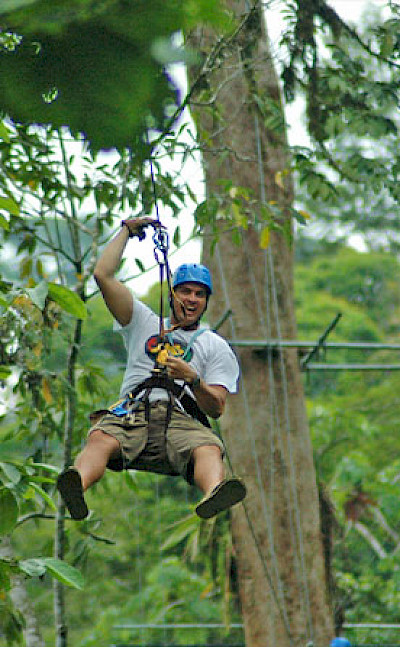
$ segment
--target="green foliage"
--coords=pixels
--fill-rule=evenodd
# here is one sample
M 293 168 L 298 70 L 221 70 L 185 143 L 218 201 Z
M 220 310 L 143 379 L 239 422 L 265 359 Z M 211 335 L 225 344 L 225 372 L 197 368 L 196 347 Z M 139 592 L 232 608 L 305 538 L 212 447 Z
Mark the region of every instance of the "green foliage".
M 397 68 L 399 57 L 398 40 L 392 35 L 399 25 L 399 16 L 394 6 L 386 7 L 389 18 L 383 21 L 380 7 L 371 5 L 357 26 L 357 33 L 345 25 L 331 8 L 319 6 L 313 8 L 307 24 L 310 41 L 295 44 L 295 34 L 302 40 L 306 32 L 298 32 L 295 25 L 299 27 L 305 19 L 300 10 L 300 3 L 294 3 L 288 13 L 294 22 L 288 28 L 284 41 L 291 53 L 291 62 L 284 72 L 291 94 L 295 87 L 306 86 L 308 128 L 312 143 L 309 148 L 295 148 L 293 161 L 298 188 L 297 201 L 317 220 L 316 227 L 310 229 L 310 234 L 333 239 L 348 238 L 355 234 L 361 236 L 365 246 L 372 250 L 392 250 L 397 254 L 399 225 L 397 216 L 399 195 L 399 137 Z M 315 55 L 314 66 L 302 66 L 311 50 Z M 320 49 L 316 32 L 320 34 L 324 49 Z M 309 32 L 312 24 L 316 33 Z
M 397 584 L 392 583 L 399 566 L 397 551 L 400 523 L 398 512 L 399 439 L 398 434 L 400 404 L 398 396 L 400 384 L 399 372 L 379 371 L 368 372 L 338 371 L 333 373 L 317 373 L 309 375 L 306 381 L 309 418 L 318 480 L 322 484 L 328 505 L 326 513 L 331 528 L 334 607 L 338 617 L 345 615 L 346 622 L 370 622 L 372 613 L 375 621 L 396 622 Z M 335 245 L 327 246 L 319 256 L 315 251 L 303 264 L 299 263 L 296 272 L 296 291 L 299 337 L 316 339 L 338 311 L 344 316 L 329 337 L 327 341 L 386 341 L 389 333 L 391 341 L 399 343 L 396 323 L 398 316 L 398 261 L 387 253 L 361 253 Z M 354 350 L 329 350 L 316 358 L 330 363 L 355 362 L 363 364 L 371 362 L 399 364 L 398 351 L 378 350 L 367 353 Z
M 174 44 L 171 36 L 204 20 L 222 26 L 224 18 L 221 8 L 208 0 L 177 2 L 170 0 L 156 0 L 152 2 L 83 0 L 49 2 L 45 0 L 37 0 L 27 3 L 3 3 L 0 12 L 3 29 L 23 36 L 14 48 L 0 46 L 1 109 L 16 122 L 50 124 L 53 128 L 68 126 L 74 133 L 83 133 L 95 149 L 132 146 L 135 141 L 136 150 L 146 130 L 149 118 L 155 130 L 169 129 L 171 115 L 179 105 L 180 93 L 174 82 L 164 69 L 164 65 L 173 61 L 189 60 L 189 54 Z
M 396 331 L 400 302 L 400 293 L 397 278 L 399 267 L 397 259 L 387 254 L 372 254 L 362 253 L 350 248 L 344 248 L 333 254 L 316 255 L 307 266 L 299 266 L 297 270 L 296 279 L 298 283 L 297 300 L 299 307 L 305 302 L 314 307 L 307 297 L 307 292 L 318 292 L 321 299 L 321 294 L 325 293 L 324 299 L 333 301 L 345 299 L 347 303 L 354 306 L 353 311 L 355 318 L 358 306 L 364 310 L 363 318 L 367 314 L 373 322 L 377 323 L 388 333 Z M 377 330 L 373 331 L 373 325 L 369 331 L 361 332 L 355 321 L 350 326 L 351 330 L 345 330 L 345 336 L 349 341 L 353 339 L 372 341 L 379 338 Z M 337 301 L 336 311 L 340 311 L 344 304 Z M 343 320 L 338 327 L 342 330 L 347 324 Z M 324 321 L 328 323 L 329 317 L 325 316 Z M 335 308 L 331 306 L 329 316 Z M 323 324 L 319 323 L 321 329 Z
M 0 529 L 0 537 L 11 533 L 17 523 L 19 510 L 17 500 L 10 490 L 6 487 L 0 487 L 0 508 L 1 512 Z

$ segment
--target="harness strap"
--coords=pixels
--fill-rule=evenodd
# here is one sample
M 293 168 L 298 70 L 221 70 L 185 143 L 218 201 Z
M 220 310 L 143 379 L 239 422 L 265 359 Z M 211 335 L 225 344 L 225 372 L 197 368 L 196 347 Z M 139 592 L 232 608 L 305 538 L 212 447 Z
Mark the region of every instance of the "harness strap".
M 186 359 L 190 351 L 193 347 L 194 343 L 199 336 L 209 329 L 205 327 L 199 327 L 191 336 L 188 342 L 183 355 L 182 355 L 181 359 Z M 174 346 L 174 341 L 171 328 L 171 323 L 169 318 L 167 318 L 165 324 L 167 329 L 166 336 L 171 346 Z
M 189 394 L 184 392 L 184 386 L 179 385 L 167 376 L 163 375 L 152 375 L 134 388 L 127 396 L 133 400 L 141 391 L 145 391 L 143 398 L 145 404 L 146 418 L 148 421 L 150 408 L 149 405 L 149 395 L 152 389 L 157 388 L 161 388 L 167 391 L 169 396 L 170 412 L 166 411 L 169 416 L 168 424 L 170 419 L 175 398 L 179 401 L 186 412 L 206 427 L 211 428 L 208 418 L 200 408 L 195 400 Z

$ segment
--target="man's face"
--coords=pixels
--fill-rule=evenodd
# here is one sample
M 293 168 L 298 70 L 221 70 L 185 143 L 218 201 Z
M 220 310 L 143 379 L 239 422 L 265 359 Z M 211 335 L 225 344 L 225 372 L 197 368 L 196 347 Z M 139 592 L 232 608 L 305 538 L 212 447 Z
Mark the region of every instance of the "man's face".
M 183 318 L 185 327 L 189 327 L 197 322 L 205 310 L 207 305 L 207 290 L 203 285 L 192 282 L 188 282 L 175 287 L 174 309 L 176 316 L 181 323 Z

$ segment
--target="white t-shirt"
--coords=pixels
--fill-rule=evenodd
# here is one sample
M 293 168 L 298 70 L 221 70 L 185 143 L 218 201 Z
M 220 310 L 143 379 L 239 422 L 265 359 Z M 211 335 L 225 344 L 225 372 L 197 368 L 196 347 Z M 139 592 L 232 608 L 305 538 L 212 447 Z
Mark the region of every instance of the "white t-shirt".
M 187 352 L 185 358 L 207 384 L 224 386 L 230 393 L 236 393 L 238 388 L 239 372 L 239 366 L 235 355 L 227 342 L 216 333 L 208 329 L 196 336 L 196 331 L 187 331 L 179 329 L 170 334 L 171 345 L 169 351 L 178 357 Z M 125 326 L 121 326 L 118 322 L 114 322 L 114 329 L 122 335 L 127 352 L 127 361 L 126 368 L 120 391 L 120 397 L 124 396 L 149 377 L 154 366 L 156 357 L 159 329 L 159 317 L 148 307 L 140 301 L 135 299 L 132 320 Z M 151 401 L 169 398 L 164 389 L 153 389 L 150 396 Z

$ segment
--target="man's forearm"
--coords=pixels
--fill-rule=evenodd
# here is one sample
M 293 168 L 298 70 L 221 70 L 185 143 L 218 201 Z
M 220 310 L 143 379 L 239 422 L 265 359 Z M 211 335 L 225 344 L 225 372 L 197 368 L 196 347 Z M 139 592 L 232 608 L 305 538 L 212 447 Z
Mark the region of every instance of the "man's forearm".
M 98 260 L 94 270 L 94 277 L 113 277 L 119 268 L 126 245 L 129 238 L 129 231 L 127 227 L 122 227 L 121 229 L 106 246 Z
M 210 386 L 201 379 L 200 382 L 196 387 L 192 387 L 193 393 L 200 408 L 209 416 L 215 419 L 219 418 L 222 414 L 224 410 L 225 400 L 222 389 L 223 387 Z

